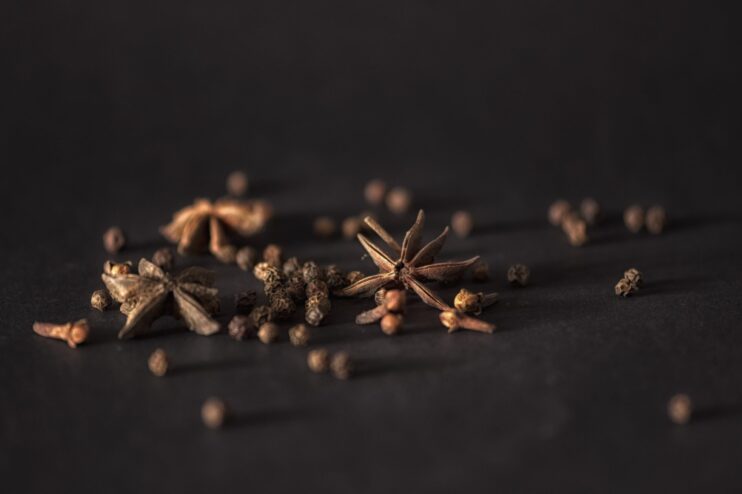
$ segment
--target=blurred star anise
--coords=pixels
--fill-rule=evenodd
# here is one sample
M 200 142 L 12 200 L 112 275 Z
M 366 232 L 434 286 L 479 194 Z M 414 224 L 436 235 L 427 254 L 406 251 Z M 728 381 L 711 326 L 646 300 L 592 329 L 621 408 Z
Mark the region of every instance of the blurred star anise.
M 172 222 L 159 230 L 170 241 L 178 244 L 178 252 L 182 254 L 196 254 L 205 252 L 207 249 L 222 262 L 234 262 L 236 249 L 229 241 L 228 231 L 234 232 L 242 236 L 247 236 L 260 232 L 271 215 L 271 209 L 267 202 L 261 201 L 242 201 L 223 199 L 214 202 L 204 199 L 197 199 L 193 204 L 174 213 Z
M 131 305 L 126 323 L 118 334 L 120 339 L 130 338 L 148 331 L 153 321 L 164 315 L 171 315 L 179 319 L 183 319 L 190 330 L 202 335 L 210 335 L 219 331 L 221 325 L 210 316 L 219 308 L 218 290 L 213 287 L 214 277 L 212 272 L 200 267 L 189 267 L 175 276 L 166 273 L 156 265 L 145 259 L 140 259 L 137 274 L 126 273 L 120 274 L 103 273 L 101 278 L 115 301 Z
M 383 287 L 403 287 L 416 293 L 426 304 L 443 311 L 452 308 L 424 285 L 424 281 L 437 281 L 450 282 L 460 278 L 467 269 L 479 260 L 479 256 L 460 262 L 433 262 L 445 242 L 449 231 L 448 227 L 435 239 L 420 248 L 425 215 L 420 209 L 415 224 L 407 231 L 401 247 L 384 228 L 370 217 L 365 218 L 365 222 L 387 245 L 398 256 L 395 260 L 361 233 L 356 236 L 380 271 L 379 274 L 366 277 L 335 293 L 342 296 L 370 296 Z

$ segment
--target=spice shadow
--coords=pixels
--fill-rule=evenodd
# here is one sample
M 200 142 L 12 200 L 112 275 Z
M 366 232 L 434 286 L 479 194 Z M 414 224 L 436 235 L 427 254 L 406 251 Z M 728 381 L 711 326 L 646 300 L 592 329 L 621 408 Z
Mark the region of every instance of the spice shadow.
M 179 364 L 171 369 L 168 373 L 168 375 L 178 376 L 178 375 L 209 371 L 221 371 L 245 368 L 249 367 L 251 365 L 247 361 L 238 359 L 228 359 L 230 360 L 212 361 L 207 361 Z
M 671 294 L 684 293 L 698 291 L 699 285 L 712 280 L 708 277 L 694 276 L 693 277 L 668 279 L 646 282 L 644 284 L 637 293 L 638 296 L 660 294 Z
M 283 423 L 293 421 L 301 418 L 304 419 L 311 417 L 312 413 L 305 410 L 295 409 L 266 409 L 266 410 L 247 412 L 238 412 L 233 414 L 228 423 L 228 426 L 237 428 L 242 427 L 252 427 L 265 425 L 269 425 L 273 423 Z
M 459 365 L 460 362 L 452 359 L 432 358 L 428 358 L 410 359 L 404 360 L 388 358 L 365 360 L 359 360 L 354 363 L 353 380 L 380 377 L 391 374 L 408 373 L 432 371 L 439 371 L 453 368 Z
M 701 421 L 720 420 L 725 418 L 742 417 L 742 404 L 738 403 L 732 404 L 722 404 L 700 408 L 694 411 L 692 415 L 692 422 Z
M 476 223 L 471 235 L 483 235 L 501 233 L 510 233 L 523 231 L 542 230 L 546 229 L 548 225 L 546 221 L 542 219 L 525 219 L 521 220 L 503 220 L 480 224 Z

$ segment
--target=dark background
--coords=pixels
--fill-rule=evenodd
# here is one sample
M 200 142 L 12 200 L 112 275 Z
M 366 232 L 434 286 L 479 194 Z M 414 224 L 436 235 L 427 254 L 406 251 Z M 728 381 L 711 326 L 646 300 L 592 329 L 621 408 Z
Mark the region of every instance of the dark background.
M 739 327 L 742 260 L 738 87 L 740 63 L 733 37 L 733 12 L 721 2 L 516 1 L 508 2 L 283 2 L 94 2 L 5 4 L 0 22 L 6 70 L 2 124 L 2 254 L 0 304 L 0 473 L 8 492 L 245 490 L 354 492 L 629 491 L 729 491 L 742 489 L 742 334 Z M 411 302 L 404 335 L 390 339 L 376 327 L 356 327 L 351 319 L 371 302 L 340 299 L 312 345 L 350 351 L 358 365 L 357 377 L 347 383 L 307 372 L 304 351 L 283 341 L 273 346 L 192 335 L 170 318 L 157 323 L 157 335 L 121 343 L 114 337 L 124 318 L 116 311 L 95 314 L 87 306 L 106 258 L 99 237 L 113 223 L 128 231 L 131 247 L 117 258 L 137 260 L 164 244 L 156 229 L 195 197 L 223 195 L 225 174 L 239 167 L 251 177 L 250 196 L 272 200 L 277 215 L 265 233 L 249 241 L 259 247 L 278 241 L 290 255 L 372 271 L 355 241 L 319 241 L 311 235 L 311 220 L 321 213 L 341 218 L 363 210 L 362 185 L 373 176 L 410 188 L 429 216 L 427 239 L 438 233 L 455 209 L 470 209 L 478 222 L 472 238 L 449 240 L 442 257 L 462 258 L 480 253 L 492 266 L 494 279 L 478 289 L 500 292 L 501 301 L 483 316 L 500 328 L 491 336 L 469 333 L 446 334 L 433 310 Z M 601 201 L 609 216 L 584 249 L 573 248 L 544 220 L 548 204 L 560 196 L 576 202 L 589 194 Z M 673 222 L 663 236 L 630 235 L 621 224 L 620 211 L 633 202 L 665 205 Z M 94 328 L 90 342 L 77 350 L 32 335 L 33 320 L 67 321 L 87 316 Z M 258 285 L 249 274 L 199 258 L 178 261 L 216 267 L 227 321 L 233 292 Z M 199 405 L 212 394 L 229 401 L 236 417 L 224 431 L 208 431 L 200 424 Z M 664 414 L 667 398 L 681 390 L 692 396 L 697 412 L 689 427 L 671 425 Z M 617 299 L 611 290 L 623 271 L 634 265 L 644 272 L 648 285 L 635 298 Z M 145 358 L 158 346 L 170 353 L 174 372 L 162 380 L 148 374 Z M 505 285 L 505 269 L 516 261 L 532 267 L 533 285 L 517 291 Z M 399 217 L 376 212 L 397 236 L 413 221 L 414 213 Z M 449 299 L 457 289 L 439 290 Z

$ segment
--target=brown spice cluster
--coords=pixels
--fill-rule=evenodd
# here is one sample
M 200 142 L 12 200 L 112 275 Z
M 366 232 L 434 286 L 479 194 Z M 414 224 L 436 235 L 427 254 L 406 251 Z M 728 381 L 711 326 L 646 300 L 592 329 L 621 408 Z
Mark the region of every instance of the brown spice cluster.
M 657 235 L 661 234 L 665 229 L 667 222 L 667 215 L 665 209 L 661 206 L 655 205 L 646 210 L 646 214 L 641 205 L 634 204 L 628 207 L 624 212 L 624 224 L 629 231 L 635 234 L 641 232 L 644 227 L 652 234 Z
M 528 285 L 530 278 L 530 269 L 526 266 L 522 264 L 515 264 L 510 266 L 507 272 L 507 280 L 511 285 L 516 286 L 524 287 Z
M 569 202 L 562 199 L 558 200 L 551 204 L 548 211 L 548 219 L 551 224 L 555 226 L 561 227 L 571 246 L 580 246 L 584 245 L 590 240 L 587 231 L 587 227 L 595 225 L 598 223 L 601 217 L 601 209 L 599 204 L 594 198 L 585 198 L 580 204 L 579 210 L 574 210 Z
M 404 319 L 403 319 L 406 306 L 406 291 L 395 289 L 381 289 L 376 292 L 377 306 L 356 316 L 356 324 L 362 325 L 380 322 L 380 326 L 383 332 L 388 335 L 394 335 L 400 332 L 402 328 Z
M 635 268 L 630 268 L 624 272 L 623 276 L 616 285 L 614 289 L 616 295 L 620 296 L 627 297 L 638 291 L 643 284 L 643 278 L 641 273 Z
M 307 355 L 307 365 L 311 372 L 318 373 L 324 373 L 330 371 L 336 379 L 347 380 L 352 376 L 353 370 L 353 363 L 349 354 L 345 351 L 341 351 L 331 355 L 325 348 L 310 350 Z

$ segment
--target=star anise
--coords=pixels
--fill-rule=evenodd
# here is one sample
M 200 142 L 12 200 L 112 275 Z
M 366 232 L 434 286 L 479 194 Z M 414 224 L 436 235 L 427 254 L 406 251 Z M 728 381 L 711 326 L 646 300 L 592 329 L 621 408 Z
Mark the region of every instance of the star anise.
M 461 277 L 466 270 L 479 260 L 479 256 L 460 262 L 432 262 L 444 244 L 449 232 L 448 227 L 435 239 L 420 248 L 425 215 L 420 209 L 415 224 L 407 231 L 401 247 L 384 228 L 369 216 L 363 220 L 381 238 L 394 253 L 395 259 L 373 243 L 361 233 L 356 236 L 380 271 L 379 274 L 366 277 L 335 293 L 342 296 L 373 295 L 380 287 L 401 286 L 416 293 L 425 303 L 442 311 L 452 308 L 424 285 L 424 281 L 453 281 Z
M 265 201 L 242 201 L 223 199 L 214 202 L 204 199 L 197 199 L 193 204 L 174 213 L 172 222 L 159 230 L 170 241 L 178 244 L 178 251 L 182 254 L 196 254 L 204 252 L 208 249 L 215 257 L 224 262 L 232 262 L 235 257 L 236 250 L 229 240 L 228 232 L 233 232 L 243 236 L 247 236 L 260 232 L 271 215 L 271 208 Z
M 220 330 L 220 324 L 212 318 L 211 314 L 217 312 L 219 307 L 218 290 L 213 287 L 214 277 L 212 272 L 200 267 L 189 267 L 175 276 L 166 273 L 156 265 L 145 259 L 140 259 L 138 267 L 138 274 L 127 273 L 121 274 L 102 273 L 102 279 L 114 300 L 131 305 L 131 309 L 128 313 L 126 323 L 118 334 L 120 339 L 126 339 L 147 332 L 154 320 L 164 315 L 171 315 L 179 319 L 183 319 L 190 330 L 202 335 L 210 335 Z

